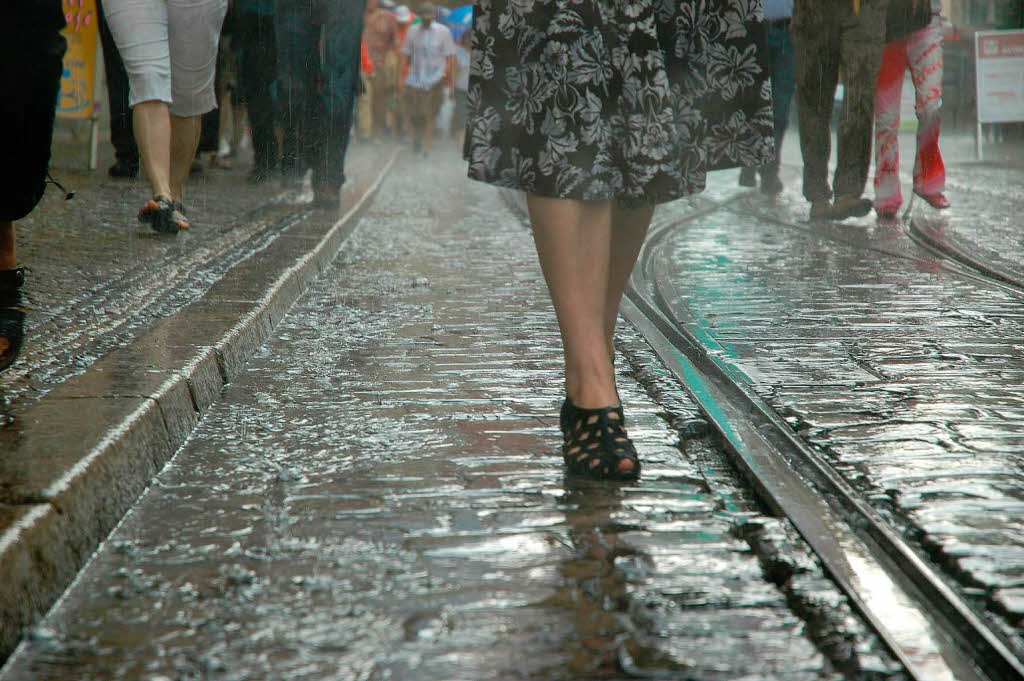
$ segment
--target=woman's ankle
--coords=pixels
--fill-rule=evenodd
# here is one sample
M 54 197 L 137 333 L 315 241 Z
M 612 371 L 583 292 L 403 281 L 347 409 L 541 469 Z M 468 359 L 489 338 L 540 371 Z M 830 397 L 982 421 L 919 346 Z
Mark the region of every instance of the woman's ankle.
M 577 407 L 585 409 L 594 409 L 620 405 L 620 400 L 613 379 L 599 380 L 595 376 L 576 381 L 566 381 L 566 394 L 570 401 Z

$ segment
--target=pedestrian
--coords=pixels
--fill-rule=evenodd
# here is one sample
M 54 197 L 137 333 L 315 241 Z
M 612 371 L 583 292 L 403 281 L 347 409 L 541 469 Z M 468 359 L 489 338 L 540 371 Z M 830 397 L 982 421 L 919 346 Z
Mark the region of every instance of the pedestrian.
M 757 171 L 761 177 L 761 192 L 775 196 L 784 189 L 779 174 L 782 144 L 789 119 L 791 103 L 796 84 L 795 59 L 790 30 L 793 7 L 793 0 L 764 0 L 765 35 L 772 90 L 775 155 L 772 161 L 759 169 L 745 168 L 741 171 L 739 185 L 744 186 L 755 186 Z
M 25 315 L 21 297 L 26 271 L 19 265 L 15 244 L 15 222 L 30 213 L 41 199 L 46 186 L 56 108 L 67 40 L 59 33 L 66 24 L 60 0 L 27 0 L 5 7 L 3 20 L 0 24 L 0 126 L 0 157 L 5 161 L 0 166 L 0 371 L 8 368 L 17 357 L 23 344 Z
M 415 17 L 410 9 L 404 5 L 400 5 L 395 8 L 394 13 L 398 26 L 397 40 L 399 64 L 397 72 L 395 104 L 396 112 L 396 127 L 402 140 L 412 138 L 412 126 L 407 109 L 405 99 L 399 92 L 402 84 L 409 74 L 408 62 L 403 62 L 400 51 L 409 29 L 413 24 Z
M 275 102 L 277 55 L 273 0 L 237 0 L 234 45 L 237 51 L 238 77 L 243 100 L 246 102 L 253 147 L 253 166 L 246 178 L 250 184 L 260 184 L 270 180 L 277 168 L 280 151 L 276 131 L 276 106 Z
M 411 27 L 408 31 L 401 49 L 403 70 L 408 66 L 408 75 L 404 81 L 399 80 L 399 95 L 405 98 L 406 107 L 412 126 L 414 151 L 426 154 L 430 151 L 435 125 L 446 91 L 449 97 L 454 97 L 454 64 L 455 46 L 448 28 L 436 20 L 436 7 L 431 4 L 426 4 L 420 7 L 421 22 Z
M 344 166 L 354 116 L 355 100 L 360 81 L 359 69 L 364 0 L 320 0 L 275 0 L 275 20 L 277 29 L 279 113 L 284 131 L 282 167 L 286 185 L 294 187 L 300 184 L 307 170 L 312 169 L 315 201 L 318 205 L 336 209 L 340 206 L 340 190 L 345 181 Z
M 111 141 L 115 151 L 115 162 L 108 170 L 108 176 L 115 178 L 133 179 L 137 176 L 139 168 L 139 153 L 132 127 L 132 115 L 129 103 L 129 84 L 127 72 L 111 33 L 104 14 L 102 0 L 96 0 L 99 33 L 104 63 L 110 115 Z
M 803 194 L 811 204 L 810 219 L 842 219 L 866 215 L 872 209 L 872 201 L 862 198 L 871 158 L 874 91 L 883 47 L 887 0 L 795 0 L 792 22 L 792 32 L 796 62 L 799 133 L 804 165 L 803 178 Z M 827 178 L 831 139 L 830 125 L 840 70 L 843 75 L 844 91 L 837 136 L 837 162 L 831 189 Z
M 152 197 L 139 211 L 139 220 L 148 223 L 158 232 L 173 233 L 190 227 L 183 204 L 184 188 L 198 145 L 202 115 L 216 108 L 214 75 L 220 31 L 227 7 L 227 0 L 105 0 L 106 18 L 128 72 L 134 131 L 143 166 L 152 189 Z
M 475 3 L 466 154 L 471 178 L 525 192 L 540 264 L 552 298 L 563 341 L 566 397 L 560 414 L 564 459 L 570 473 L 607 478 L 634 478 L 640 473 L 640 461 L 626 431 L 624 414 L 615 383 L 613 333 L 621 299 L 656 205 L 703 190 L 708 170 L 741 166 L 759 167 L 772 159 L 772 123 L 767 63 L 758 44 L 764 39 L 761 1 L 735 0 L 665 3 L 660 0 L 576 0 L 535 0 L 531 3 L 479 0 Z
M 469 82 L 472 36 L 472 29 L 465 31 L 456 42 L 455 55 L 455 66 L 456 70 L 454 91 L 455 95 L 453 117 L 450 130 L 452 136 L 456 138 L 460 148 L 464 143 L 465 132 L 467 119 L 467 101 Z
M 368 96 L 363 98 L 367 100 L 368 118 L 368 128 L 365 134 L 369 136 L 384 131 L 394 135 L 396 123 L 395 99 L 400 58 L 399 53 L 399 23 L 394 14 L 378 6 L 377 0 L 367 0 L 364 33 L 364 40 L 372 66 L 372 70 L 368 77 Z
M 899 174 L 899 135 L 902 92 L 906 72 L 909 68 L 915 92 L 915 112 L 918 120 L 916 152 L 913 173 L 913 191 L 933 207 L 939 209 L 949 208 L 951 204 L 945 194 L 945 169 L 938 143 L 941 120 L 943 62 L 940 0 L 890 0 L 887 16 L 886 43 L 883 50 L 874 103 L 875 121 L 875 150 L 874 207 L 879 219 L 895 219 L 902 202 Z

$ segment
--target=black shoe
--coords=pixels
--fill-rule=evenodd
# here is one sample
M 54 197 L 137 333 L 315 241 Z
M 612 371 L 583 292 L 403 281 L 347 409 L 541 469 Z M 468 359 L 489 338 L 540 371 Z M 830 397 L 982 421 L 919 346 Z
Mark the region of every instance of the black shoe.
M 139 169 L 138 163 L 132 164 L 122 159 L 118 159 L 108 170 L 108 175 L 113 178 L 124 179 L 133 179 L 137 177 Z
M 849 195 L 837 195 L 834 200 L 830 217 L 833 220 L 843 220 L 852 217 L 862 217 L 868 214 L 873 209 L 873 202 L 869 199 L 857 197 Z
M 0 270 L 0 339 L 7 340 L 7 348 L 0 352 L 0 371 L 4 370 L 13 364 L 20 352 L 23 345 L 24 333 L 25 312 L 21 309 L 21 291 L 24 281 L 24 270 L 21 266 L 8 270 Z
M 563 458 L 569 474 L 609 480 L 634 480 L 640 475 L 640 464 L 636 450 L 625 429 L 625 419 L 621 406 L 592 409 L 578 408 L 568 398 L 563 405 L 565 428 L 564 427 Z M 630 464 L 625 470 L 621 468 L 624 461 Z
M 760 189 L 762 193 L 769 195 L 776 195 L 782 192 L 784 186 L 777 174 L 767 174 L 762 176 Z
M 745 167 L 741 169 L 739 180 L 739 185 L 746 187 L 755 187 L 757 183 L 756 180 L 756 169 Z

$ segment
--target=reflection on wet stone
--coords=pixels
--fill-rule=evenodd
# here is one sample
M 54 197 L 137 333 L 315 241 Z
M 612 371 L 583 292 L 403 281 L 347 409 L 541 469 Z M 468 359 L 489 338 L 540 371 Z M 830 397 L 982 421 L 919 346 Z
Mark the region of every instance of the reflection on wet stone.
M 754 200 L 687 225 L 672 236 L 660 256 L 672 262 L 672 283 L 680 298 L 671 302 L 718 344 L 717 351 L 747 377 L 754 389 L 883 513 L 920 544 L 983 607 L 1005 615 L 1003 625 L 1022 651 L 1019 601 L 1003 597 L 999 590 L 1024 586 L 1024 538 L 1019 521 L 1023 496 L 1021 463 L 1024 371 L 1020 365 L 1020 340 L 1024 335 L 1024 305 L 1018 293 L 955 271 L 916 246 L 903 230 L 865 224 L 817 225 L 794 222 L 793 199 L 784 195 L 777 203 Z M 993 244 L 1006 243 L 999 267 L 1022 262 L 1019 238 L 1008 233 L 1009 217 L 1024 208 L 1020 189 L 995 180 L 990 169 L 976 169 L 989 183 L 984 190 L 958 193 L 964 212 L 947 219 L 921 209 L 920 225 L 965 243 L 990 244 L 975 255 L 986 258 Z M 797 175 L 790 170 L 789 184 L 799 186 Z
M 529 236 L 493 189 L 456 180 L 465 168 L 454 152 L 435 154 L 429 167 L 407 162 L 392 173 L 353 239 L 226 392 L 1 679 L 159 679 L 539 680 L 661 678 L 818 680 L 839 678 L 840 658 L 823 639 L 855 637 L 860 670 L 848 678 L 864 678 L 878 642 L 849 622 L 812 624 L 815 606 L 796 614 L 789 604 L 801 593 L 835 606 L 842 600 L 813 560 L 806 567 L 812 587 L 769 582 L 752 545 L 733 530 L 737 521 L 760 518 L 756 505 L 703 430 L 706 426 L 685 394 L 672 386 L 635 330 L 620 327 L 618 371 L 631 432 L 646 464 L 638 485 L 569 484 L 558 451 L 557 409 L 561 396 L 559 337 Z M 892 662 L 879 657 L 882 676 L 893 676 Z

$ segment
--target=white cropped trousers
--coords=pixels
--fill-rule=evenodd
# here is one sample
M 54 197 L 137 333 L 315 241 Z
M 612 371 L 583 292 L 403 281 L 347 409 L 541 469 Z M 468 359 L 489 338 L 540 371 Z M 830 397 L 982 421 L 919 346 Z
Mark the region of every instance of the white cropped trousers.
M 129 77 L 129 103 L 132 107 L 141 102 L 156 100 L 168 103 L 172 114 L 181 117 L 201 115 L 217 107 L 214 82 L 219 36 L 227 7 L 227 0 L 103 0 L 105 15 Z

